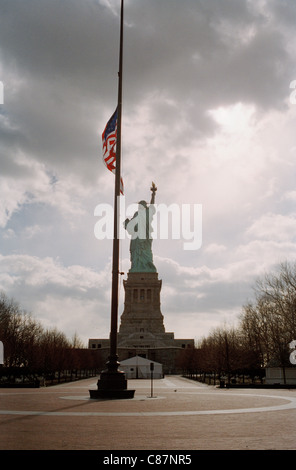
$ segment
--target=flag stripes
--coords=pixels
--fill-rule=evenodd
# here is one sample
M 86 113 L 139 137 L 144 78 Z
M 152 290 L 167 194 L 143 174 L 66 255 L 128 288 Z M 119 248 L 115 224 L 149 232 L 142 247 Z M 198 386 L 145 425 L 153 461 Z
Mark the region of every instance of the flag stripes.
M 102 134 L 102 139 L 103 159 L 104 163 L 109 170 L 115 174 L 116 168 L 116 154 L 117 132 L 117 124 L 118 112 L 117 107 L 115 111 L 107 123 L 105 128 Z M 120 191 L 122 195 L 124 191 L 123 181 L 121 177 Z

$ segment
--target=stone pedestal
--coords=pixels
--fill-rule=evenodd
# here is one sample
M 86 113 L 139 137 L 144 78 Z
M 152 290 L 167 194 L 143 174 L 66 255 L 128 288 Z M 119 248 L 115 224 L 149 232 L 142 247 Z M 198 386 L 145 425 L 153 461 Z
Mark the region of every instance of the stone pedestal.
M 128 278 L 123 283 L 125 291 L 125 299 L 124 310 L 121 316 L 121 322 L 118 337 L 118 347 L 148 348 L 163 347 L 173 340 L 173 335 L 165 332 L 164 321 L 160 305 L 160 294 L 162 283 L 158 278 L 158 273 L 150 272 L 152 273 L 128 273 Z
M 119 332 L 119 342 L 122 335 L 125 336 L 136 332 L 141 333 L 149 332 L 153 334 L 163 334 L 165 331 L 163 320 L 163 316 L 160 309 L 160 292 L 162 282 L 158 278 L 158 273 L 129 273 L 127 280 L 123 281 L 125 292 L 125 299 L 124 310 L 121 316 L 121 322 Z

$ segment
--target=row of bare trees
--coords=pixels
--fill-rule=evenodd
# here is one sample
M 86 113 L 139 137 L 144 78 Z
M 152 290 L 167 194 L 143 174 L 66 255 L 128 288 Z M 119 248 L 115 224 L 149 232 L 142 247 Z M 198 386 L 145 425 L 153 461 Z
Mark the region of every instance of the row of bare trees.
M 244 313 L 242 319 L 242 328 L 250 347 L 254 349 L 260 357 L 262 364 L 278 365 L 283 367 L 289 365 L 289 346 L 292 341 L 296 339 L 296 263 L 290 264 L 286 262 L 280 265 L 276 271 L 257 281 L 255 288 L 255 301 L 244 306 Z
M 76 334 L 70 342 L 64 334 L 56 329 L 46 329 L 28 313 L 20 308 L 19 304 L 13 300 L 8 298 L 5 294 L 0 294 L 0 339 L 4 346 L 4 364 L 0 371 L 2 377 L 22 375 L 28 377 L 40 376 L 52 381 L 56 379 L 60 381 L 62 377 L 68 376 L 70 380 L 77 376 L 81 377 L 83 370 L 83 375 L 88 375 L 96 372 L 96 370 L 102 366 L 100 358 L 94 351 L 84 348 Z
M 254 300 L 243 306 L 238 328 L 217 328 L 207 337 L 200 340 L 196 348 L 183 351 L 180 357 L 179 365 L 186 375 L 207 375 L 216 378 L 226 377 L 229 381 L 235 377 L 249 376 L 253 381 L 256 376 L 262 379 L 266 365 L 284 367 L 291 366 L 289 359 L 291 341 L 296 340 L 296 263 L 284 263 L 279 265 L 275 271 L 258 280 L 254 287 Z M 2 294 L 0 298 L 0 340 L 4 343 L 5 367 L 27 370 L 31 373 L 38 371 L 48 376 L 61 375 L 66 369 L 72 375 L 82 370 L 100 370 L 104 365 L 97 351 L 83 348 L 76 335 L 71 342 L 63 334 L 55 329 L 46 330 L 30 315 L 20 309 L 19 305 Z
M 216 328 L 208 337 L 201 339 L 194 350 L 184 352 L 180 360 L 180 364 L 186 375 L 196 375 L 201 376 L 205 374 L 219 378 L 226 377 L 229 381 L 235 377 L 240 377 L 243 381 L 246 376 L 262 379 L 266 366 L 276 366 L 284 368 L 293 366 L 289 360 L 291 351 L 290 346 L 291 342 L 296 339 L 296 263 L 281 263 L 273 272 L 259 279 L 254 286 L 254 301 L 243 305 L 238 328 Z

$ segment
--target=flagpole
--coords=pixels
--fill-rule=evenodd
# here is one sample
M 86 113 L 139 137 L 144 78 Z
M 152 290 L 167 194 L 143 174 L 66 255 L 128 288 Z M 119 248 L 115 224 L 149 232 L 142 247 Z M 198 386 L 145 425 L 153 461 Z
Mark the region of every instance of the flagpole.
M 124 4 L 124 0 L 121 0 L 120 31 L 119 63 L 118 80 L 118 96 L 117 111 L 118 115 L 117 120 L 116 162 L 115 184 L 114 199 L 114 226 L 113 249 L 112 278 L 111 316 L 110 347 L 110 358 L 109 360 L 112 364 L 112 369 L 117 370 L 118 366 L 117 345 L 118 310 L 118 295 L 119 273 L 119 238 L 118 230 L 120 213 L 119 212 L 119 208 L 121 169 L 121 133 L 122 111 L 122 80 L 123 58 L 123 26 Z
M 119 69 L 118 74 L 117 134 L 116 143 L 116 159 L 115 178 L 114 201 L 114 225 L 113 248 L 112 273 L 111 317 L 110 340 L 110 354 L 107 364 L 107 369 L 102 372 L 97 384 L 98 390 L 90 390 L 90 398 L 97 398 L 102 397 L 107 398 L 133 398 L 134 394 L 134 390 L 127 390 L 127 381 L 124 373 L 118 370 L 119 364 L 117 350 L 118 311 L 119 273 L 119 224 L 120 216 L 119 209 L 120 205 L 119 201 L 120 195 L 121 169 L 121 133 L 122 111 L 122 80 L 123 58 L 123 28 L 124 0 L 121 0 L 120 25 Z

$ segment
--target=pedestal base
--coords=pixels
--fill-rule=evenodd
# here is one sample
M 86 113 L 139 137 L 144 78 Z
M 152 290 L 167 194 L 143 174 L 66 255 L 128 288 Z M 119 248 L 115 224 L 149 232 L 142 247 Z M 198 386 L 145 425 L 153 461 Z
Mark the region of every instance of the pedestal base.
M 96 399 L 101 398 L 112 399 L 133 398 L 134 396 L 135 390 L 127 390 L 127 381 L 123 372 L 117 371 L 103 371 L 101 376 L 97 383 L 97 390 L 89 390 L 90 398 L 94 398 Z
M 116 390 L 112 389 L 108 390 L 96 389 L 98 390 L 89 390 L 91 400 L 92 399 L 98 399 L 102 398 L 107 399 L 130 399 L 134 397 L 135 390 Z

